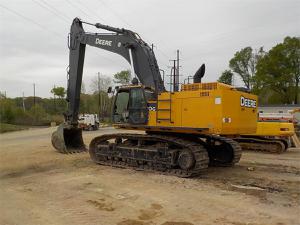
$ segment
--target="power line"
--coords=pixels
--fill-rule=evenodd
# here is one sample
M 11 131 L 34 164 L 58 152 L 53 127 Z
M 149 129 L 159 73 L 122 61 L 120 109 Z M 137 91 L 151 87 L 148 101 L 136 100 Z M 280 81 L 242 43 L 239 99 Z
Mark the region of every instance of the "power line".
M 41 1 L 45 4 L 52 8 L 54 10 L 59 14 L 63 15 L 64 16 L 61 12 L 60 12 L 54 7 L 50 5 L 46 2 L 43 0 L 39 0 Z M 115 61 L 109 58 L 105 57 L 101 55 L 100 55 L 101 57 L 102 58 L 106 60 L 111 62 L 115 62 Z M 74 5 L 75 8 L 81 10 L 75 6 Z M 94 52 L 96 49 L 93 49 Z M 99 52 L 97 51 L 98 54 L 100 54 Z M 69 1 L 68 2 L 72 5 Z M 32 0 L 34 1 L 36 0 Z M 45 9 L 47 9 L 46 7 Z M 65 22 L 65 19 L 64 20 Z
M 70 19 L 70 18 L 58 10 L 53 6 L 48 3 L 44 0 L 39 0 L 42 2 L 50 8 L 57 12 L 59 14 L 64 17 L 68 20 Z
M 51 30 L 39 23 L 38 23 L 32 19 L 21 14 L 16 11 L 9 8 L 0 4 L 0 7 L 7 10 L 8 11 L 16 15 L 33 24 L 39 27 L 44 30 L 46 30 L 51 33 L 56 35 L 57 37 L 61 38 L 65 38 L 64 36 L 56 32 Z M 100 56 L 100 57 L 114 63 L 117 62 L 109 58 L 105 57 L 101 55 Z M 50 12 L 52 12 L 47 8 L 43 6 L 43 8 L 44 8 Z M 99 54 L 101 54 L 98 51 L 96 52 Z M 68 2 L 72 5 L 68 0 L 66 1 Z M 42 7 L 41 4 L 40 6 Z M 55 9 L 54 6 L 53 8 Z
M 83 10 L 79 7 L 77 5 L 73 4 L 74 3 L 68 0 L 64 0 L 69 4 L 74 8 L 75 8 L 81 12 L 88 17 L 91 18 L 90 15 Z
M 67 2 L 75 8 L 81 11 L 86 15 L 89 16 L 88 14 L 79 8 L 68 0 L 66 0 Z M 77 2 L 77 4 L 81 4 L 80 5 L 85 7 L 85 8 L 91 12 L 93 11 L 90 10 L 85 6 L 79 2 Z M 122 21 L 130 26 L 131 26 L 130 24 L 125 21 L 119 16 L 117 17 L 122 20 Z M 116 62 L 114 60 L 101 56 L 102 57 L 112 62 Z M 168 58 L 166 54 L 163 53 L 165 57 L 166 57 Z M 104 2 L 103 4 L 107 7 L 108 7 Z M 117 15 L 116 13 L 113 14 Z M 104 21 L 101 17 L 100 19 L 102 19 Z M 110 8 L 109 9 L 112 11 Z
M 50 30 L 46 27 L 25 16 L 7 7 L 0 4 L 0 7 L 5 9 L 10 12 L 16 15 L 33 24 L 39 27 L 44 30 L 46 30 L 51 33 L 55 34 L 56 36 L 60 38 L 64 38 L 64 39 L 66 38 L 62 35 L 54 31 Z M 115 62 L 115 61 L 109 58 L 102 56 L 97 50 L 97 52 L 100 56 L 102 58 L 108 61 L 116 63 Z
M 130 24 L 125 20 L 108 5 L 103 1 L 101 0 L 97 0 L 100 2 L 108 9 L 120 20 L 125 24 L 129 26 L 130 27 L 134 27 Z M 167 54 L 164 53 L 161 49 L 157 48 L 158 51 L 162 53 L 161 54 L 165 57 L 167 58 L 165 59 L 169 59 L 169 55 L 168 57 Z M 147 41 L 145 42 L 151 43 L 146 39 L 148 38 L 143 38 Z
M 104 2 L 101 0 L 97 0 L 103 4 L 101 5 L 103 5 L 107 8 L 117 17 L 122 21 L 124 22 L 122 23 L 124 23 L 130 27 L 132 27 L 125 19 L 120 16 L 110 7 Z
M 99 16 L 98 12 L 95 11 L 90 9 L 91 8 L 89 8 L 84 4 L 83 4 L 79 1 L 76 3 L 84 7 L 90 12 L 93 14 L 98 14 L 96 15 L 97 17 L 97 21 L 98 19 L 98 18 L 103 21 L 106 22 L 106 20 Z
M 165 58 L 169 59 L 169 56 L 163 52 L 163 51 L 158 48 L 157 49 Z
M 55 15 L 58 16 L 59 19 L 63 20 L 63 21 L 68 23 L 68 22 L 65 18 L 60 16 L 60 14 L 59 14 L 55 11 L 53 9 L 51 10 L 43 5 L 39 2 L 35 0 L 32 0 L 32 1 L 41 7 L 45 9 Z
M 120 20 L 125 24 L 129 26 L 130 27 L 134 27 L 125 20 L 108 5 L 103 1 L 102 0 L 98 0 L 99 3 L 100 1 L 101 5 L 103 5 L 115 15 L 115 17 L 116 17 Z M 169 60 L 169 56 L 163 51 L 161 49 L 157 48 L 157 51 L 161 53 L 161 55 L 165 57 L 168 61 Z M 147 43 L 151 43 L 146 39 L 148 38 L 144 38 Z M 164 63 L 163 62 L 164 66 L 169 67 Z
M 52 33 L 61 38 L 63 37 L 62 35 L 54 31 L 50 30 L 46 27 L 42 25 L 27 17 L 21 14 L 16 11 L 9 8 L 0 4 L 0 7 L 7 10 L 8 11 L 16 15 L 33 24 L 34 24 L 44 30 L 48 30 L 47 31 Z

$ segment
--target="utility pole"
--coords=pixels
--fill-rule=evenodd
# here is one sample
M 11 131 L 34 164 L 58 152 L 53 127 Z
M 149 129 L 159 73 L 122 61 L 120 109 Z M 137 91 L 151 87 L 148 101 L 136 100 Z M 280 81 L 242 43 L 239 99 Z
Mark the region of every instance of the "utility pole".
M 100 72 L 98 72 L 98 105 L 99 113 L 98 111 L 99 120 L 100 122 L 101 114 L 101 100 L 100 85 Z
M 179 89 L 179 66 L 180 68 L 179 63 L 179 50 L 177 50 L 177 61 L 176 76 L 175 82 L 176 81 L 174 88 L 175 86 L 175 91 L 178 91 Z
M 170 76 L 169 74 L 170 78 L 169 88 L 169 92 L 172 92 L 172 83 L 173 85 L 172 80 L 173 69 L 175 68 L 171 67 Z
M 179 54 L 179 50 L 177 50 L 177 59 L 173 60 L 168 60 L 172 62 L 173 62 L 173 66 L 171 67 L 172 69 L 171 68 L 170 81 L 170 90 L 171 92 L 171 87 L 173 86 L 173 90 L 172 91 L 175 92 L 179 90 L 179 75 L 180 77 L 179 70 L 180 66 L 179 61 L 180 63 Z
M 24 91 L 22 94 L 23 97 L 22 100 L 23 111 L 25 112 L 25 102 L 24 101 L 25 97 L 24 96 Z
M 56 114 L 56 103 L 55 92 L 53 91 L 54 103 L 54 111 Z M 55 84 L 53 90 L 55 89 L 55 87 L 56 89 Z
M 33 104 L 35 107 L 35 83 L 33 83 L 33 91 L 34 95 Z
M 176 76 L 176 60 L 174 60 L 173 63 L 173 92 L 177 91 L 177 88 L 176 79 L 177 81 Z

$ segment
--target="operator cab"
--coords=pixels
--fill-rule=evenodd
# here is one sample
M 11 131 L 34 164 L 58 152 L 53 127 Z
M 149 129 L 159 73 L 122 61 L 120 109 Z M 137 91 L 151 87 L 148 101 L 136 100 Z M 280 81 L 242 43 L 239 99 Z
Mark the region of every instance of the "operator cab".
M 155 99 L 155 95 L 153 91 L 142 86 L 127 86 L 119 88 L 119 89 L 115 97 L 113 108 L 113 122 L 117 124 L 146 124 L 148 121 L 148 101 Z

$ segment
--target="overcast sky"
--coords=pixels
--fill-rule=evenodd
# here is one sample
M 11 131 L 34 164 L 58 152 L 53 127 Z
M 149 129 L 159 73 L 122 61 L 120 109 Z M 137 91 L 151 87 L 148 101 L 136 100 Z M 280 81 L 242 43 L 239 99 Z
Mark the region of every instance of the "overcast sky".
M 247 46 L 257 49 L 262 45 L 267 50 L 276 44 L 282 42 L 285 36 L 300 36 L 300 0 L 196 0 L 192 1 L 158 0 L 51 0 L 0 0 L 0 55 L 1 59 L 0 76 L 0 91 L 6 91 L 8 97 L 21 96 L 23 91 L 27 97 L 33 94 L 32 84 L 36 83 L 36 95 L 49 98 L 51 89 L 54 85 L 66 87 L 66 68 L 68 64 L 68 58 L 67 37 L 72 20 L 75 16 L 93 23 L 98 22 L 112 26 L 128 28 L 138 33 L 148 44 L 155 43 L 155 52 L 160 68 L 169 71 L 170 59 L 176 59 L 176 49 L 180 49 L 182 81 L 187 75 L 193 75 L 202 63 L 206 63 L 206 73 L 204 81 L 215 81 L 220 75 L 222 71 L 228 68 L 228 62 L 236 51 Z M 90 82 L 97 72 L 110 76 L 121 70 L 130 68 L 129 64 L 120 56 L 100 49 L 87 46 L 84 71 L 84 81 L 87 91 L 89 91 Z M 85 26 L 85 31 L 96 31 L 91 27 Z

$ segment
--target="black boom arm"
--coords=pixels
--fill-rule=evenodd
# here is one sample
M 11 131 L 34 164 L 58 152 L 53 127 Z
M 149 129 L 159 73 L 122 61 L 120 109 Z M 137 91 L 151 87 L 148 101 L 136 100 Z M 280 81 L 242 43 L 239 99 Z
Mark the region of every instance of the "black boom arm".
M 92 46 L 116 53 L 122 56 L 133 66 L 134 72 L 139 80 L 142 84 L 153 89 L 158 93 L 165 91 L 165 88 L 161 77 L 160 72 L 154 53 L 147 43 L 146 43 L 135 33 L 129 30 L 116 28 L 100 24 L 92 24 L 84 22 L 77 18 L 75 18 L 72 24 L 69 39 L 69 47 L 70 51 L 69 56 L 69 71 L 67 95 L 67 100 L 69 103 L 68 111 L 66 114 L 66 122 L 76 125 L 77 123 L 79 110 L 80 94 L 86 45 Z M 95 33 L 86 33 L 81 25 L 84 23 L 92 25 L 98 28 L 114 32 L 114 33 L 101 34 Z

